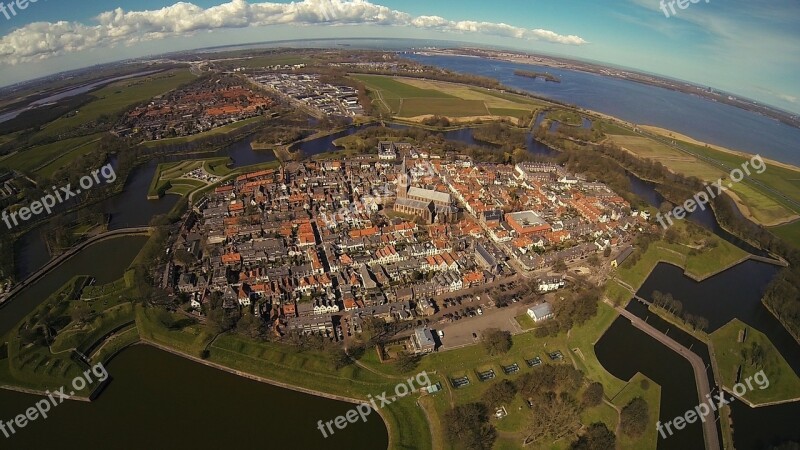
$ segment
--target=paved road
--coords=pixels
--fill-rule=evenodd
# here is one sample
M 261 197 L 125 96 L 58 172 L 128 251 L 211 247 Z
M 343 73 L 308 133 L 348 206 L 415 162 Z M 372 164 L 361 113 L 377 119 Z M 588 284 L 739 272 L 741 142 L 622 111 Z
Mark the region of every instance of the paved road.
M 705 400 L 707 395 L 711 393 L 711 391 L 705 365 L 702 359 L 696 354 L 650 325 L 640 318 L 621 307 L 615 307 L 619 314 L 629 319 L 634 327 L 638 328 L 679 354 L 688 360 L 692 366 L 694 373 L 699 397 L 698 402 Z M 708 420 L 703 423 L 706 450 L 720 450 L 721 448 L 716 426 L 716 421 L 712 420 Z

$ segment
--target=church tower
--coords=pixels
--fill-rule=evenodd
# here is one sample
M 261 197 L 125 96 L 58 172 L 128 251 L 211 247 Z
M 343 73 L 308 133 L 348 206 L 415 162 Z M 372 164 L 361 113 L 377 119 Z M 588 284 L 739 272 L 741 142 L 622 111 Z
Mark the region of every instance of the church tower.
M 410 176 L 406 166 L 406 159 L 404 156 L 400 171 L 397 186 L 397 198 L 407 198 L 408 191 L 410 182 Z

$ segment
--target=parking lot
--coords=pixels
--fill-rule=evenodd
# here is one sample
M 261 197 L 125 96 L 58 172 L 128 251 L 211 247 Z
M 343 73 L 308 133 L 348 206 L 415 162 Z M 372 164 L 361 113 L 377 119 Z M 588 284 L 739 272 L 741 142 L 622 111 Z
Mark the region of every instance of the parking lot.
M 529 306 L 521 303 L 513 303 L 506 307 L 500 308 L 483 308 L 483 314 L 464 318 L 460 320 L 448 323 L 442 323 L 430 324 L 433 329 L 443 331 L 444 337 L 440 339 L 442 343 L 441 351 L 473 344 L 480 339 L 482 331 L 489 328 L 496 328 L 516 334 L 523 331 L 514 319 L 516 315 L 524 314 Z M 473 337 L 473 333 L 477 333 L 477 340 Z

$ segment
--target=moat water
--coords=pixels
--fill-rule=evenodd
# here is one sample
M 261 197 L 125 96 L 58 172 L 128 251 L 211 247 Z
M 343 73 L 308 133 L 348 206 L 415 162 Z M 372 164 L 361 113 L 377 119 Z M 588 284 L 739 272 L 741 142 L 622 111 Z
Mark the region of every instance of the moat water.
M 68 404 L 45 422 L 29 427 L 16 441 L 23 448 L 37 448 L 56 439 L 68 448 L 87 445 L 100 446 L 113 436 L 127 448 L 155 448 L 165 446 L 217 448 L 248 432 L 268 446 L 270 442 L 299 443 L 291 448 L 386 448 L 386 428 L 378 419 L 330 439 L 322 440 L 315 420 L 332 418 L 349 408 L 344 404 L 255 383 L 149 348 L 135 347 L 120 354 L 109 367 L 114 380 L 95 404 Z M 757 300 L 777 270 L 768 264 L 746 262 L 699 284 L 683 276 L 681 271 L 669 265 L 658 265 L 639 292 L 646 299 L 655 290 L 671 293 L 683 302 L 685 310 L 707 317 L 713 330 L 735 317 L 767 334 L 796 371 L 800 365 L 797 344 Z M 597 343 L 596 350 L 602 365 L 618 378 L 627 380 L 638 370 L 662 385 L 661 420 L 670 420 L 698 403 L 691 368 L 684 359 L 619 318 Z M 92 275 L 108 282 L 120 276 L 144 243 L 144 238 L 121 238 L 93 245 L 27 289 L 0 311 L 0 332 L 7 330 L 74 274 Z M 800 416 L 800 404 L 752 409 L 743 404 L 733 405 L 736 449 L 758 449 L 782 439 L 800 439 L 792 419 Z M 146 193 L 159 159 L 133 170 L 122 193 L 103 203 L 103 211 L 109 215 L 111 229 L 145 225 L 155 216 L 171 210 L 179 197 L 169 195 L 157 200 L 146 200 Z M 50 258 L 40 229 L 35 229 L 20 240 L 15 251 L 21 274 L 34 272 Z M 273 152 L 253 151 L 247 138 L 212 154 L 231 156 L 234 168 L 274 160 Z M 667 440 L 659 439 L 659 450 L 702 448 L 702 429 L 691 426 Z M 16 415 L 36 399 L 32 396 L 0 391 L 0 419 Z M 746 250 L 751 247 L 720 229 L 711 210 L 693 214 L 691 219 Z M 306 156 L 331 151 L 333 140 L 358 131 L 353 129 L 301 144 L 301 149 Z M 632 191 L 657 207 L 662 199 L 653 185 L 631 176 Z M 446 138 L 479 145 L 468 128 L 444 133 Z M 551 156 L 554 151 L 528 137 L 530 152 Z M 682 337 L 702 358 L 704 346 L 690 341 L 689 335 Z M 140 430 L 173 430 L 167 433 L 144 433 Z M 629 307 L 637 314 L 648 314 L 633 304 Z M 85 433 L 73 433 L 81 429 L 92 429 Z M 671 329 L 671 337 L 681 333 Z

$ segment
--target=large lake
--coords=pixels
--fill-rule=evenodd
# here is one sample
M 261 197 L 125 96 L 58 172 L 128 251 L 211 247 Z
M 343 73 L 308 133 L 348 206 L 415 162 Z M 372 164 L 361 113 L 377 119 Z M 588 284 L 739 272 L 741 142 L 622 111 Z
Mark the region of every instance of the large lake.
M 612 77 L 582 72 L 477 58 L 453 56 L 424 56 L 416 54 L 404 54 L 404 56 L 424 64 L 441 67 L 459 72 L 491 77 L 508 86 L 617 117 L 634 123 L 652 125 L 672 130 L 702 141 L 755 154 L 791 164 L 800 165 L 800 130 L 761 115 L 692 95 Z M 516 76 L 512 73 L 517 69 L 550 72 L 562 79 L 560 84 Z

